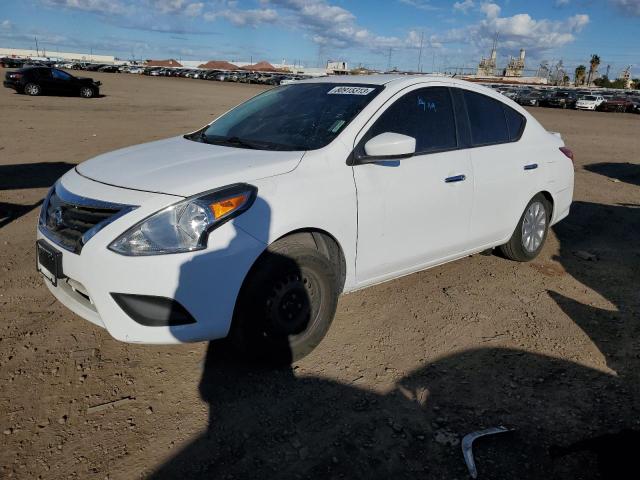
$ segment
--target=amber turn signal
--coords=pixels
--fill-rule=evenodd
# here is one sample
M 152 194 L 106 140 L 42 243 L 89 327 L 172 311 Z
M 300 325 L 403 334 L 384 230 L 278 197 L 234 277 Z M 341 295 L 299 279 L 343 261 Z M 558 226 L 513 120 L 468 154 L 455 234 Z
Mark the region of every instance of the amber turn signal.
M 247 198 L 247 193 L 239 195 L 224 199 L 210 204 L 210 208 L 213 213 L 216 220 L 218 220 L 240 207 L 246 202 Z

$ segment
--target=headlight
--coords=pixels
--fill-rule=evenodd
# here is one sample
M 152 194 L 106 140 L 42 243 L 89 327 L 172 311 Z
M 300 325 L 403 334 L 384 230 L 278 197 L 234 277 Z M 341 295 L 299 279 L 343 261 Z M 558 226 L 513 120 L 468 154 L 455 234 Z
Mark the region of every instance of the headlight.
M 247 184 L 236 184 L 187 199 L 158 212 L 135 225 L 111 243 L 108 248 L 113 251 L 124 255 L 133 256 L 151 255 L 186 252 L 204 249 L 207 244 L 208 235 L 211 231 L 250 208 L 257 194 L 257 188 Z

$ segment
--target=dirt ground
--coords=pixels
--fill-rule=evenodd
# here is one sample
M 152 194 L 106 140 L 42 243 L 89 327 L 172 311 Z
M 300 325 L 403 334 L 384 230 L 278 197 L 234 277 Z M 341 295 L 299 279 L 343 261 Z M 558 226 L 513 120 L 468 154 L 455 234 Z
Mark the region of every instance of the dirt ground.
M 550 130 L 559 131 L 576 155 L 576 191 L 571 216 L 555 227 L 541 255 L 533 263 L 519 264 L 494 256 L 478 255 L 342 297 L 330 334 L 311 355 L 289 368 L 275 371 L 244 365 L 221 354 L 217 345 L 141 346 L 116 342 L 103 330 L 77 317 L 54 300 L 35 271 L 34 244 L 38 205 L 48 188 L 66 169 L 101 152 L 195 130 L 219 113 L 258 92 L 262 87 L 183 79 L 94 73 L 103 83 L 104 98 L 91 99 L 23 96 L 2 88 L 0 96 L 0 478 L 216 478 L 407 478 L 468 479 L 460 448 L 462 435 L 502 424 L 516 431 L 478 441 L 475 451 L 480 478 L 631 478 L 613 473 L 622 452 L 637 456 L 640 396 L 640 115 L 537 109 L 530 110 Z M 568 453 L 560 448 L 584 440 Z

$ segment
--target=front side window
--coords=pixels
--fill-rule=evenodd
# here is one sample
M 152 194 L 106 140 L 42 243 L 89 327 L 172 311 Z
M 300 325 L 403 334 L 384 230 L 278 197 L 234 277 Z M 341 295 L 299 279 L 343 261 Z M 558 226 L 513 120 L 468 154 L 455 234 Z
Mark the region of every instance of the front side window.
M 428 87 L 409 92 L 394 102 L 378 119 L 369 132 L 367 138 L 371 138 L 377 135 L 388 132 L 403 134 L 416 139 L 416 154 L 455 149 L 457 144 L 455 121 L 450 93 L 447 87 Z
M 471 131 L 472 142 L 473 146 L 478 146 L 509 142 L 510 138 L 502 103 L 485 95 L 465 90 L 464 95 Z
M 63 71 L 55 69 L 52 69 L 52 74 L 54 78 L 60 80 L 64 80 L 66 81 L 71 79 L 71 75 L 70 75 Z
M 324 147 L 337 137 L 341 132 L 384 87 L 377 85 L 325 83 L 309 83 L 288 85 L 275 88 L 253 98 L 224 115 L 202 130 L 186 137 L 191 140 L 242 148 L 266 150 L 312 150 Z

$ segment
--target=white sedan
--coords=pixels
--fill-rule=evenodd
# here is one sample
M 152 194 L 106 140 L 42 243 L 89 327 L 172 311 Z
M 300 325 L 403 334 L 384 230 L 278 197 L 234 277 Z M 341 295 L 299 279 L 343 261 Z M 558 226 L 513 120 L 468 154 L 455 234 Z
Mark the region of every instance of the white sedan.
M 602 96 L 590 95 L 585 96 L 581 97 L 577 100 L 576 105 L 576 109 L 591 110 L 595 110 L 604 102 L 604 98 Z
M 113 151 L 82 163 L 59 179 L 45 199 L 38 226 L 38 267 L 53 295 L 78 315 L 107 329 L 114 338 L 127 342 L 172 343 L 228 338 L 242 353 L 263 358 L 300 359 L 322 340 L 332 321 L 340 293 L 346 293 L 496 247 L 509 259 L 528 262 L 540 253 L 550 226 L 568 216 L 573 194 L 573 156 L 558 134 L 546 131 L 527 111 L 502 95 L 484 87 L 451 78 L 385 75 L 311 79 L 269 90 L 236 107 L 195 133 Z

